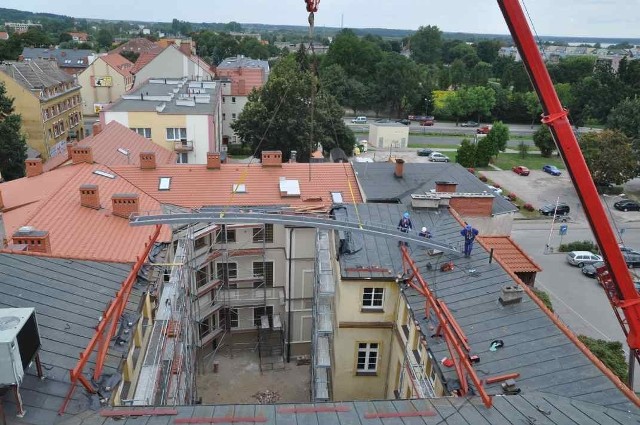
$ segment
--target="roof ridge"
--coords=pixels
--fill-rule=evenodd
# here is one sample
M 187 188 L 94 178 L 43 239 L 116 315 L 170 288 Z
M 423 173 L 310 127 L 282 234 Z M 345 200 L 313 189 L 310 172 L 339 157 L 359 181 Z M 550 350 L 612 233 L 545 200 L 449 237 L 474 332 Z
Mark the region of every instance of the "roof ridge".
M 107 168 L 115 174 L 117 175 L 125 181 L 137 189 L 142 193 L 148 196 L 155 201 L 162 207 L 164 203 L 158 199 L 153 195 L 150 194 L 127 178 L 112 168 L 107 166 L 104 166 Z M 164 165 L 168 165 L 170 164 L 166 164 Z M 140 167 L 135 167 L 138 168 Z

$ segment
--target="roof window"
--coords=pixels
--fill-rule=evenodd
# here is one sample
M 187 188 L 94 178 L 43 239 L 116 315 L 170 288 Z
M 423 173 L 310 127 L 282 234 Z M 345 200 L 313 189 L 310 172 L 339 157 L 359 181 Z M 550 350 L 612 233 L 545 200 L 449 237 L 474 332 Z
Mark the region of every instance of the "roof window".
M 233 185 L 232 189 L 233 193 L 246 193 L 246 185 L 244 184 L 233 184 Z
M 171 181 L 171 177 L 160 177 L 159 180 L 159 184 L 158 189 L 161 190 L 169 190 L 170 188 Z
M 115 175 L 99 170 L 94 170 L 93 173 L 94 174 L 104 177 L 112 179 L 115 179 Z

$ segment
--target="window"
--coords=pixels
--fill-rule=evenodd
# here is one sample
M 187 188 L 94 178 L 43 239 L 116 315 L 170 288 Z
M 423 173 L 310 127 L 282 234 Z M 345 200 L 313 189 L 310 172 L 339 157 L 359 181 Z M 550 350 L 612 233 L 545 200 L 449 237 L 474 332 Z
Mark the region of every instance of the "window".
M 171 181 L 171 177 L 160 177 L 159 180 L 159 185 L 158 190 L 169 190 L 170 188 Z
M 197 288 L 199 288 L 207 284 L 208 280 L 207 265 L 204 266 L 204 267 L 198 270 L 196 270 L 196 282 Z
M 362 300 L 362 309 L 369 309 L 382 310 L 383 306 L 384 292 L 384 288 L 364 288 Z
M 261 326 L 261 317 L 267 314 L 269 322 L 269 326 L 272 327 L 273 319 L 273 306 L 267 306 L 265 307 L 256 307 L 253 309 L 254 315 L 254 326 L 259 327 Z
M 197 250 L 201 249 L 207 246 L 208 245 L 207 236 L 208 235 L 205 235 L 195 240 L 194 248 Z
M 225 280 L 225 273 L 228 272 L 228 279 L 237 279 L 237 263 L 216 263 L 216 272 L 217 278 L 221 280 Z
M 236 115 L 237 117 L 236 113 L 232 113 L 232 120 L 236 120 Z
M 357 362 L 357 375 L 375 375 L 377 371 L 378 350 L 379 344 L 377 343 L 358 343 Z
M 131 129 L 140 135 L 148 139 L 151 139 L 151 128 L 131 128 Z
M 264 262 L 261 261 L 257 262 L 253 262 L 253 277 L 260 277 L 264 279 L 264 283 L 266 287 L 273 287 L 273 262 Z M 262 285 L 261 281 L 258 285 Z
M 223 121 L 226 120 L 226 113 L 223 113 L 222 115 L 222 119 Z
M 273 243 L 274 238 L 273 237 L 273 224 L 265 224 L 264 227 L 256 228 L 253 229 L 253 242 L 256 243 L 266 242 L 269 243 Z
M 224 233 L 226 230 L 226 242 L 236 242 L 236 230 L 234 229 L 227 229 L 227 225 L 222 225 L 222 229 L 216 234 L 216 238 L 215 243 L 224 243 L 225 241 L 225 233 Z
M 225 308 L 220 310 L 220 324 L 227 329 L 233 328 L 237 328 L 239 323 L 238 318 L 238 309 L 234 308 L 229 309 Z
M 232 97 L 232 103 L 236 103 L 236 97 Z
M 222 99 L 222 103 L 226 103 L 225 100 L 226 102 L 226 97 L 223 96 Z
M 186 128 L 167 128 L 166 131 L 166 139 L 170 141 L 174 141 L 183 139 L 187 140 L 187 133 Z
M 187 164 L 188 162 L 188 153 L 184 152 L 186 153 L 176 153 L 177 163 L 180 164 Z

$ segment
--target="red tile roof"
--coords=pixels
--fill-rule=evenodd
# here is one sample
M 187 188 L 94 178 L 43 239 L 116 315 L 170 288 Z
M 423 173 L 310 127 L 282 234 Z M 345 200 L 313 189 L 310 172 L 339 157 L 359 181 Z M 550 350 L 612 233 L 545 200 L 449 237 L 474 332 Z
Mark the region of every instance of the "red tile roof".
M 8 40 L 9 38 L 9 34 L 6 32 L 0 32 L 0 40 Z
M 70 161 L 70 159 L 67 152 L 62 152 L 55 156 L 48 159 L 43 165 L 43 171 L 45 172 L 53 170 Z
M 332 201 L 330 192 L 341 192 L 345 203 L 363 202 L 351 164 L 329 163 L 308 164 L 298 163 L 285 163 L 280 167 L 264 167 L 260 164 L 222 164 L 219 170 L 208 170 L 205 165 L 178 164 L 171 166 L 160 166 L 154 170 L 141 170 L 137 167 L 127 166 L 112 167 L 115 171 L 136 186 L 162 203 L 192 208 L 210 205 L 268 205 L 285 204 L 299 207 L 306 206 L 331 205 Z M 299 180 L 300 197 L 281 197 L 279 182 L 281 176 L 289 180 Z M 158 190 L 159 177 L 171 177 L 170 190 Z M 234 184 L 245 184 L 246 193 L 232 193 Z
M 141 69 L 149 63 L 163 51 L 161 50 L 158 51 L 141 53 L 131 70 L 131 74 L 136 74 Z
M 133 68 L 134 64 L 124 57 L 119 54 L 115 53 L 111 53 L 100 57 L 99 59 L 101 59 L 120 74 L 126 77 L 131 75 L 131 71 Z
M 142 37 L 138 37 L 130 40 L 123 44 L 110 51 L 109 53 L 119 53 L 123 51 L 130 51 L 136 53 L 154 52 L 154 51 L 158 52 L 162 50 L 162 47 L 155 43 L 147 39 Z
M 116 193 L 135 193 L 139 194 L 139 211 L 160 210 L 160 204 L 150 196 L 142 192 L 122 177 L 117 176 L 113 179 L 97 175 L 92 172 L 99 169 L 113 175 L 113 171 L 103 165 L 83 163 L 61 168 L 36 177 L 19 179 L 3 184 L 1 188 L 4 202 L 14 203 L 12 199 L 18 189 L 31 196 L 24 197 L 36 198 L 37 193 L 48 192 L 48 198 L 39 202 L 36 208 L 19 208 L 4 213 L 7 236 L 10 237 L 20 226 L 32 226 L 37 230 L 48 231 L 53 255 L 57 257 L 101 261 L 124 262 L 134 262 L 142 247 L 154 230 L 153 227 L 131 227 L 128 220 L 112 215 L 112 207 L 111 196 Z M 79 189 L 82 184 L 94 184 L 98 186 L 102 209 L 96 210 L 81 206 Z M 171 230 L 165 225 L 157 241 L 167 242 L 171 241 Z
M 482 236 L 481 239 L 488 249 L 494 249 L 494 254 L 509 268 L 515 273 L 528 272 L 538 272 L 542 271 L 541 267 L 529 256 L 523 251 L 519 245 L 508 236 Z

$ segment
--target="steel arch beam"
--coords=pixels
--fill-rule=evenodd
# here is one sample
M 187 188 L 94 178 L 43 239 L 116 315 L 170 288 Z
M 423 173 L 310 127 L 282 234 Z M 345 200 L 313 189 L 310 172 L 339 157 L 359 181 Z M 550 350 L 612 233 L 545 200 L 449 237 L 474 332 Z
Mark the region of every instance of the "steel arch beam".
M 419 236 L 414 232 L 404 233 L 394 227 L 344 221 L 339 221 L 329 218 L 322 218 L 315 216 L 295 214 L 282 214 L 275 212 L 276 210 L 266 210 L 271 212 L 253 212 L 228 211 L 213 208 L 204 210 L 200 212 L 180 213 L 149 215 L 134 215 L 130 217 L 130 225 L 135 226 L 141 226 L 163 224 L 173 225 L 180 224 L 207 223 L 221 224 L 256 223 L 265 223 L 303 227 L 313 227 L 323 229 L 356 232 L 378 237 L 390 238 L 399 241 L 411 242 L 422 247 L 436 249 L 448 254 L 461 255 L 460 251 L 449 244 L 435 241 Z

